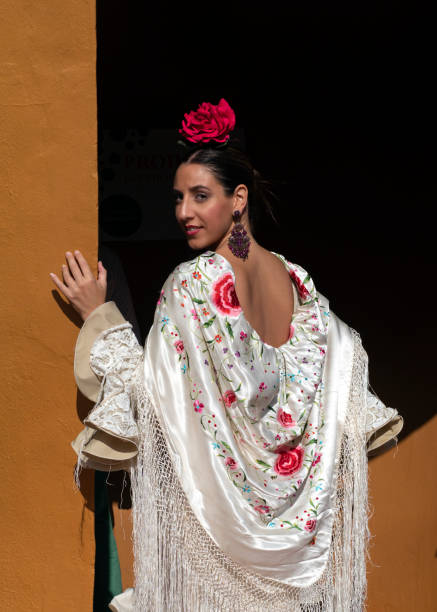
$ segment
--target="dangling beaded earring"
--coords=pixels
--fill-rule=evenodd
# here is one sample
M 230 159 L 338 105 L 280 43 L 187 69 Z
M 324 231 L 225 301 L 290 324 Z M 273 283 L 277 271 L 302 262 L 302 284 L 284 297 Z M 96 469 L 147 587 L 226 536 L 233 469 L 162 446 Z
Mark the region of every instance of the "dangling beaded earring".
M 246 231 L 240 221 L 241 217 L 240 210 L 235 210 L 232 216 L 235 224 L 228 239 L 228 247 L 234 255 L 245 260 L 247 259 L 249 250 L 250 239 Z

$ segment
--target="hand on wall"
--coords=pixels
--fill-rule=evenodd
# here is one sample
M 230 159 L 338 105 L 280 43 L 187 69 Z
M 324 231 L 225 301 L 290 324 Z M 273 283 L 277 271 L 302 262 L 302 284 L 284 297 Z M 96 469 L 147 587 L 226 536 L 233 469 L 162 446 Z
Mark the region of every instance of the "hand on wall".
M 62 264 L 62 270 L 63 282 L 53 273 L 49 273 L 54 283 L 61 292 L 68 300 L 84 321 L 91 313 L 96 308 L 106 302 L 107 282 L 107 272 L 100 260 L 98 263 L 98 275 L 96 280 L 84 256 L 77 249 L 73 254 L 67 250 L 66 254 L 66 258 L 68 265 Z

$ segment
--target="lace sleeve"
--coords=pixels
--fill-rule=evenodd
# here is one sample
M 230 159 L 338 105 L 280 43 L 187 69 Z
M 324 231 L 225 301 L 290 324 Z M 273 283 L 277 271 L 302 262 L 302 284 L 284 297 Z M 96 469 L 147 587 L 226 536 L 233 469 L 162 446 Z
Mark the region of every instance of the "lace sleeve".
M 116 470 L 123 469 L 130 465 L 138 451 L 138 431 L 131 396 L 131 389 L 137 373 L 142 365 L 144 352 L 135 335 L 129 322 L 125 322 L 102 331 L 97 335 L 90 349 L 89 366 L 99 381 L 100 388 L 96 403 L 84 421 L 86 428 L 72 446 L 79 456 L 79 466 L 105 470 L 112 468 Z
M 403 428 L 403 418 L 396 409 L 386 406 L 368 387 L 367 394 L 366 431 L 367 447 L 368 454 L 372 454 L 377 448 L 380 452 L 382 446 L 391 441 L 397 442 L 397 436 Z

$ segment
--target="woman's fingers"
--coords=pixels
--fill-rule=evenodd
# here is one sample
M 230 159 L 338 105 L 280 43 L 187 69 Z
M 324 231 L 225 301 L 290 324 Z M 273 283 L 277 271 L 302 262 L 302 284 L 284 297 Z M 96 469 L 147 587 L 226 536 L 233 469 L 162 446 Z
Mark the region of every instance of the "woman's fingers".
M 107 272 L 103 265 L 101 261 L 99 261 L 98 264 L 98 279 L 97 281 L 101 286 L 106 288 L 107 284 Z
M 82 271 L 77 263 L 75 258 L 71 252 L 67 251 L 66 253 L 66 257 L 68 264 L 69 270 L 71 271 L 71 275 L 76 282 L 80 282 L 83 277 Z
M 94 278 L 94 276 L 89 266 L 87 261 L 80 251 L 76 250 L 74 254 L 79 265 L 84 278 Z
M 75 280 L 71 274 L 68 266 L 64 264 L 62 266 L 62 273 L 64 281 L 65 284 L 69 287 L 73 287 L 75 284 Z
M 64 295 L 67 299 L 70 299 L 70 293 L 68 288 L 54 273 L 50 273 L 51 278 L 54 283 L 57 287 Z

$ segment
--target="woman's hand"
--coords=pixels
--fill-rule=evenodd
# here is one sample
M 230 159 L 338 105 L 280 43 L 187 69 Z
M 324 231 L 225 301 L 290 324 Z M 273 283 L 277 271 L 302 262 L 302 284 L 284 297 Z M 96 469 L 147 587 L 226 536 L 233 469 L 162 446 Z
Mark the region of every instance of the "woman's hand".
M 73 254 L 67 250 L 66 255 L 68 266 L 64 264 L 62 267 L 63 283 L 55 274 L 50 273 L 51 278 L 57 287 L 68 300 L 84 321 L 90 315 L 93 310 L 106 301 L 107 281 L 107 272 L 100 260 L 98 263 L 98 277 L 96 280 L 86 260 L 80 252 L 76 250 Z

